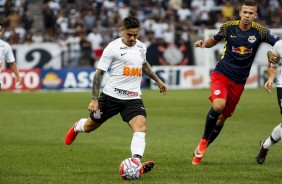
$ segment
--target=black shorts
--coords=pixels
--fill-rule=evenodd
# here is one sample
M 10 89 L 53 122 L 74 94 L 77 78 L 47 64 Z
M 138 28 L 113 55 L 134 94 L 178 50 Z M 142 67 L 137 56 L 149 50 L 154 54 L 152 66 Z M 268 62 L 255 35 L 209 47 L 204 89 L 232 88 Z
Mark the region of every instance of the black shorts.
M 280 109 L 280 113 L 282 116 L 282 88 L 277 87 L 277 96 L 278 104 Z
M 123 100 L 117 99 L 102 93 L 99 98 L 98 101 L 99 102 L 100 114 L 95 113 L 91 112 L 90 114 L 90 118 L 95 122 L 99 124 L 103 123 L 108 119 L 119 113 L 124 121 L 128 123 L 131 119 L 138 115 L 142 115 L 145 117 L 147 116 L 145 108 L 142 100 L 141 99 Z

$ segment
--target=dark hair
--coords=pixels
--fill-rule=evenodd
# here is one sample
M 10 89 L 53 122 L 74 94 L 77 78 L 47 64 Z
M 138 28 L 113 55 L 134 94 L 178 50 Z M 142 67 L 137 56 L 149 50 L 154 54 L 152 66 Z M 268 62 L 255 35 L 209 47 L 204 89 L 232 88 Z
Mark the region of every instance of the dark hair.
M 257 2 L 254 0 L 245 0 L 242 5 L 248 6 L 252 6 L 257 7 Z
M 124 18 L 123 23 L 123 27 L 126 29 L 138 28 L 140 27 L 140 23 L 138 19 L 132 16 L 127 16 L 129 17 Z

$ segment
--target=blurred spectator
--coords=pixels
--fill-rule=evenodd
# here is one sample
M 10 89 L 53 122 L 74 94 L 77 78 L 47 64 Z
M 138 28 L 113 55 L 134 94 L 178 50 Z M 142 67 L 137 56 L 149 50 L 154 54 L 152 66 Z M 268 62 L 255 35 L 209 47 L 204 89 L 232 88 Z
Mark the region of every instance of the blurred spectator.
M 49 7 L 52 11 L 55 16 L 57 16 L 59 13 L 61 9 L 61 7 L 59 1 L 61 0 L 50 0 L 48 4 Z
M 0 0 L 0 14 L 4 14 L 5 12 L 5 5 L 7 0 Z
M 26 33 L 28 34 L 25 34 L 24 42 L 25 44 L 29 44 L 33 43 L 32 36 L 32 34 L 30 33 Z
M 177 11 L 177 15 L 182 22 L 184 20 L 191 17 L 191 12 L 186 3 L 183 3 L 181 9 L 180 7 Z
M 9 15 L 7 16 L 8 24 L 9 27 L 17 27 L 21 24 L 22 18 L 18 11 L 14 11 Z
M 43 7 L 43 12 L 42 10 L 43 16 L 43 22 L 45 33 L 45 34 L 50 35 L 51 35 L 55 32 L 56 26 L 55 28 L 56 22 L 56 17 L 55 15 L 48 5 L 45 4 Z
M 96 25 L 94 28 L 93 26 L 92 32 L 91 32 L 87 35 L 87 39 L 91 44 L 92 45 L 93 57 L 95 60 L 95 53 L 98 48 L 99 50 L 102 43 L 103 43 L 103 39 L 100 33 L 99 34 L 99 29 Z
M 173 30 L 172 26 L 168 26 L 166 31 L 164 31 L 163 36 L 165 42 L 169 44 L 174 44 L 174 38 L 175 40 L 174 34 L 175 36 L 174 29 Z
M 74 34 L 69 33 L 67 39 L 65 41 L 66 47 L 67 45 L 68 50 L 67 50 L 69 58 L 69 62 L 67 66 L 67 67 L 74 68 L 79 66 L 80 50 L 80 37 Z
M 92 48 L 91 44 L 87 39 L 86 35 L 84 34 L 83 33 L 80 37 L 80 47 L 81 53 L 79 62 L 79 66 L 85 67 L 89 66 L 93 66 L 94 64 L 94 62 L 92 56 Z
M 32 36 L 32 42 L 37 43 L 42 43 L 43 42 L 43 38 L 42 34 L 40 30 L 36 30 Z
M 121 3 L 120 8 L 119 6 L 118 12 L 121 18 L 124 19 L 124 18 L 129 16 L 130 8 L 125 5 L 127 4 Z
M 27 11 L 23 14 L 23 18 L 22 16 L 23 22 L 22 20 L 24 27 L 24 29 L 28 32 L 32 31 L 31 30 L 34 26 L 33 27 L 34 22 L 34 18 L 33 17 L 30 13 L 31 12 Z
M 209 13 L 215 5 L 214 0 L 193 0 L 191 5 L 193 12 L 192 21 L 198 25 L 201 25 L 203 22 L 204 24 L 208 23 L 209 17 Z
M 87 34 L 91 32 L 93 27 L 94 27 L 96 20 L 96 16 L 95 16 L 93 11 L 94 11 L 93 9 L 89 9 L 88 8 L 87 13 L 83 18 L 83 21 L 86 28 Z
M 173 9 L 177 11 L 178 10 L 182 7 L 182 0 L 169 0 L 168 5 L 172 7 Z
M 163 17 L 157 17 L 156 15 L 155 20 L 156 21 L 152 26 L 152 31 L 154 31 L 154 34 L 156 39 L 159 38 L 163 38 L 164 36 L 164 32 L 168 29 L 168 25 L 165 21 L 165 18 Z
M 17 43 L 21 43 L 20 44 L 25 42 L 25 37 L 26 31 L 21 23 L 20 26 L 19 24 L 16 28 L 15 26 L 15 31 L 18 36 L 18 38 Z
M 221 12 L 225 21 L 227 21 L 232 20 L 232 19 L 234 16 L 234 11 L 235 11 L 233 6 L 232 6 L 231 2 L 227 1 L 225 5 L 222 7 Z
M 69 23 L 68 15 L 66 11 L 60 11 L 60 12 L 56 21 L 56 22 L 59 27 L 61 33 L 69 33 L 69 27 L 70 21 Z

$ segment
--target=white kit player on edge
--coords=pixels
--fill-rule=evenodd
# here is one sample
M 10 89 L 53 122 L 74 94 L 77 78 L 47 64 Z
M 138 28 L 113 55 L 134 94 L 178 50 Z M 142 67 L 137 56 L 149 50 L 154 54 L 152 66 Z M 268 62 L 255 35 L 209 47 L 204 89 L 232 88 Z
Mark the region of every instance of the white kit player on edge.
M 16 85 L 19 86 L 21 85 L 21 76 L 20 78 L 19 73 L 16 62 L 15 63 L 15 58 L 10 45 L 6 42 L 2 40 L 0 40 L 0 91 L 1 89 L 2 80 L 1 73 L 1 69 L 4 62 L 7 62 L 14 73 L 16 78 Z M 3 27 L 1 22 L 0 24 L 0 37 L 2 37 L 3 33 Z
M 260 142 L 260 150 L 258 155 L 257 156 L 257 163 L 262 165 L 265 161 L 268 152 L 271 146 L 281 140 L 282 134 L 282 123 L 281 123 L 275 127 L 274 128 L 270 136 L 265 140 Z M 269 62 L 268 73 L 268 79 L 266 83 L 265 84 L 265 88 L 269 94 L 270 92 L 271 94 L 271 88 L 277 72 L 277 67 L 279 66 L 279 62 L 277 63 L 273 63 Z M 277 97 L 278 103 L 280 110 L 281 116 L 282 114 L 282 69 L 279 76 L 277 79 L 276 85 L 277 91 Z M 268 51 L 273 53 L 274 55 L 270 57 L 278 57 L 278 61 L 280 61 L 282 56 L 282 40 L 278 40 L 273 47 L 273 49 L 274 50 Z
M 145 150 L 145 141 L 147 116 L 145 107 L 141 98 L 141 89 L 142 72 L 155 81 L 160 89 L 160 93 L 166 94 L 167 89 L 165 84 L 160 79 L 152 70 L 149 64 L 146 60 L 146 53 L 147 49 L 145 45 L 137 39 L 140 29 L 140 21 L 134 17 L 130 16 L 123 20 L 121 29 L 122 37 L 111 42 L 105 49 L 99 61 L 93 80 L 92 99 L 88 107 L 91 112 L 89 117 L 78 120 L 70 129 L 67 133 L 65 138 L 65 142 L 68 146 L 74 141 L 79 132 L 84 132 L 88 133 L 94 131 L 104 123 L 108 119 L 118 114 L 119 113 L 124 121 L 129 125 L 133 132 L 133 135 L 130 148 L 131 150 L 131 157 L 140 163 Z M 101 79 L 104 72 L 108 71 L 109 68 L 111 76 L 103 89 L 102 93 L 99 92 L 101 83 Z M 147 173 L 153 168 L 155 163 L 151 160 L 146 162 L 142 163 L 142 173 Z

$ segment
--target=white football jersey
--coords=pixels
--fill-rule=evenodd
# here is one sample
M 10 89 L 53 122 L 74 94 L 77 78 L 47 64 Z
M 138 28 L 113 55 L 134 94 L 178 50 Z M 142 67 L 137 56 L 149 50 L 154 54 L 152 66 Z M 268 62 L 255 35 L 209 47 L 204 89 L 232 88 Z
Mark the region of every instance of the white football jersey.
M 15 58 L 11 48 L 9 44 L 6 42 L 2 40 L 0 40 L 0 83 L 2 82 L 1 73 L 1 69 L 4 62 L 11 63 L 11 62 L 15 62 Z
M 281 60 L 282 54 L 282 40 L 278 40 L 280 41 L 277 41 L 273 47 L 273 49 L 274 53 L 280 57 L 280 61 Z M 282 87 L 282 71 L 280 66 L 280 74 L 277 79 L 276 87 Z
M 97 67 L 98 68 L 104 71 L 108 71 L 108 69 L 112 69 L 110 71 L 111 76 L 103 89 L 103 93 L 118 99 L 141 99 L 141 89 L 140 89 L 142 77 L 142 66 L 146 60 L 146 55 L 147 49 L 145 45 L 137 39 L 135 46 L 130 47 L 124 44 L 121 38 L 119 38 L 109 43 L 109 44 L 104 50 Z

